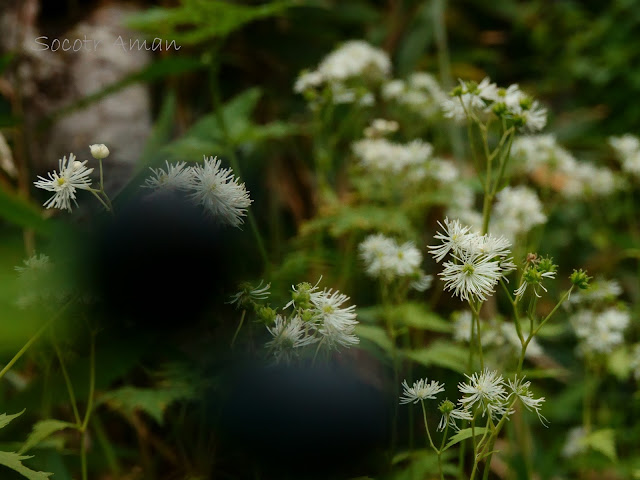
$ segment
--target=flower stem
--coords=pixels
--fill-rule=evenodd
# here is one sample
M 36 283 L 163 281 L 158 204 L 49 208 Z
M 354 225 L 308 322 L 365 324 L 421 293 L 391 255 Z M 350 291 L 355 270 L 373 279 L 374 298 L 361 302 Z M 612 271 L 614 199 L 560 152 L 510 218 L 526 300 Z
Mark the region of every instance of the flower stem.
M 243 325 L 246 313 L 246 309 L 245 308 L 242 312 L 240 321 L 231 341 L 231 347 L 233 347 L 237 337 Z
M 69 377 L 63 358 L 58 345 L 52 333 L 51 339 L 58 359 L 68 392 L 76 424 L 79 428 L 82 424 L 82 420 L 81 420 L 72 384 Z

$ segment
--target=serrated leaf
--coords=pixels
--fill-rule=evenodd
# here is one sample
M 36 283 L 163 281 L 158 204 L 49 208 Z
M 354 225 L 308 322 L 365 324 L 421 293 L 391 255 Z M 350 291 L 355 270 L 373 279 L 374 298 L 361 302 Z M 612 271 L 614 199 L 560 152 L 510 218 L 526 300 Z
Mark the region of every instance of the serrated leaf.
M 387 334 L 387 333 L 383 328 L 371 325 L 358 324 L 355 329 L 355 334 L 360 338 L 368 340 L 380 347 L 387 352 L 392 351 L 393 347 L 392 343 Z
M 463 429 L 458 432 L 449 439 L 449 441 L 445 447 L 445 450 L 449 449 L 449 448 L 458 443 L 472 437 L 475 433 L 475 436 L 483 435 L 487 429 L 483 427 L 474 428 L 476 429 L 474 433 L 474 429 L 470 428 Z
M 300 231 L 302 235 L 308 235 L 318 231 L 327 230 L 332 237 L 339 237 L 352 231 L 374 231 L 389 234 L 397 234 L 410 237 L 412 233 L 411 222 L 405 214 L 395 209 L 380 207 L 373 205 L 360 205 L 358 206 L 342 206 L 336 210 L 325 213 L 304 224 Z
M 0 429 L 3 428 L 9 424 L 10 422 L 24 413 L 26 409 L 23 409 L 22 411 L 16 414 L 11 415 L 7 415 L 6 413 L 0 415 Z
M 22 464 L 22 461 L 32 458 L 32 456 L 22 456 L 13 452 L 4 452 L 0 451 L 0 464 L 15 471 L 30 480 L 47 480 L 53 474 L 39 471 L 35 471 Z
M 582 439 L 581 443 L 596 451 L 600 452 L 613 462 L 615 462 L 617 458 L 615 444 L 615 433 L 613 429 L 603 429 L 592 432 Z
M 154 389 L 148 388 L 140 388 L 128 386 L 116 390 L 108 392 L 102 395 L 99 403 L 105 403 L 114 409 L 120 411 L 126 415 L 131 416 L 137 411 L 142 411 L 155 420 L 158 424 L 163 425 L 165 412 L 168 407 L 177 400 L 190 398 L 192 393 L 187 387 L 165 388 Z
M 26 452 L 42 442 L 54 433 L 69 428 L 76 428 L 76 425 L 71 423 L 53 419 L 48 419 L 36 423 L 22 448 L 17 453 L 22 454 Z
M 465 373 L 468 360 L 468 350 L 458 345 L 443 341 L 435 341 L 425 348 L 417 350 L 403 350 L 404 355 L 408 358 L 424 366 L 437 366 L 449 369 L 461 373 Z
M 161 34 L 167 36 L 176 41 L 178 45 L 194 45 L 210 41 L 215 38 L 224 37 L 248 23 L 263 18 L 277 14 L 292 5 L 292 1 L 280 1 L 254 6 L 244 5 L 216 0 L 181 0 L 180 5 L 173 8 L 154 7 L 128 17 L 126 23 L 131 28 L 143 31 L 153 35 Z

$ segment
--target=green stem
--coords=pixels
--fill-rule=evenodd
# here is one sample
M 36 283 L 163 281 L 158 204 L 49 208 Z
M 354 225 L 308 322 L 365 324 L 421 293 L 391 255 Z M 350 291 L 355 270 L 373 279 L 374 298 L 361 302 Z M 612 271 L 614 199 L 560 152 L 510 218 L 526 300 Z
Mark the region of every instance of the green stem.
M 81 466 L 82 480 L 88 480 L 87 462 L 86 457 L 86 431 L 81 431 Z
M 238 325 L 237 329 L 236 329 L 231 342 L 231 347 L 233 347 L 237 337 L 243 325 L 246 313 L 246 309 L 245 308 L 242 312 L 240 321 Z
M 97 198 L 107 211 L 112 212 L 112 211 L 108 204 L 104 201 L 100 195 L 101 192 L 98 190 L 92 189 L 87 190 L 89 191 Z
M 70 300 L 59 310 L 57 314 L 48 321 L 34 334 L 20 350 L 9 362 L 0 372 L 0 379 L 4 377 L 6 374 L 13 366 L 39 338 L 54 321 L 61 317 L 66 310 L 75 299 L 75 297 Z
M 80 427 L 82 423 L 79 412 L 73 388 L 61 353 L 53 334 L 52 333 L 51 339 L 58 359 L 69 396 L 77 427 Z
M 85 432 L 87 428 L 91 415 L 93 407 L 94 396 L 95 386 L 95 335 L 93 332 L 91 335 L 90 360 L 90 379 L 89 392 L 86 411 L 84 420 L 81 427 L 81 431 Z
M 564 301 L 567 299 L 574 287 L 573 284 L 565 293 L 553 309 L 542 321 L 536 328 L 532 333 L 531 336 L 536 335 L 544 325 L 553 315 Z
M 105 459 L 112 473 L 116 478 L 120 478 L 121 468 L 118 459 L 113 447 L 106 434 L 102 423 L 98 415 L 93 415 L 91 419 L 92 430 L 94 431 L 98 442 L 102 448 Z

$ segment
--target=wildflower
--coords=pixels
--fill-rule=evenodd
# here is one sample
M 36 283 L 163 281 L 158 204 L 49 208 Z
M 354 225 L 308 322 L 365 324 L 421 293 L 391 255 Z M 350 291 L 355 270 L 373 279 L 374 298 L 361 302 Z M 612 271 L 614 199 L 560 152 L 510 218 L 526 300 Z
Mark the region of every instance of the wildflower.
M 398 130 L 399 126 L 397 122 L 378 118 L 373 120 L 370 125 L 370 126 L 365 129 L 364 133 L 367 138 L 379 138 L 385 136 L 386 134 L 395 132 Z
M 75 155 L 71 153 L 68 160 L 66 156 L 59 160 L 59 172 L 54 171 L 48 173 L 48 179 L 38 176 L 39 180 L 33 183 L 37 187 L 49 191 L 54 192 L 54 195 L 43 205 L 48 208 L 55 208 L 71 210 L 71 199 L 77 206 L 76 197 L 76 189 L 89 190 L 91 186 L 90 174 L 93 172 L 93 168 L 89 169 L 86 166 L 87 161 L 79 162 L 75 160 Z
M 571 429 L 568 434 L 561 452 L 561 455 L 566 458 L 574 457 L 581 453 L 584 453 L 588 447 L 584 440 L 587 436 L 587 432 L 584 427 L 580 426 Z
M 555 278 L 556 273 L 555 270 L 551 271 L 542 271 L 536 265 L 526 267 L 522 277 L 521 286 L 513 292 L 516 297 L 523 296 L 527 286 L 531 285 L 535 295 L 539 298 L 541 297 L 538 293 L 538 287 L 547 292 L 547 290 L 542 283 L 543 278 Z
M 326 82 L 341 82 L 353 77 L 365 76 L 375 78 L 386 77 L 389 73 L 391 69 L 391 62 L 387 53 L 380 49 L 376 48 L 364 41 L 356 40 L 346 42 L 337 49 L 325 57 L 319 65 L 317 70 Z
M 185 162 L 179 162 L 175 164 L 170 164 L 166 162 L 167 169 L 157 168 L 157 169 L 149 167 L 153 175 L 145 181 L 144 188 L 178 190 L 187 190 L 193 187 L 193 175 L 194 171 L 191 167 L 187 167 Z
M 482 409 L 483 415 L 488 412 L 494 418 L 498 415 L 503 415 L 511 413 L 506 404 L 508 397 L 505 390 L 503 377 L 496 371 L 490 371 L 487 369 L 480 373 L 475 373 L 471 376 L 465 375 L 469 381 L 468 383 L 461 383 L 457 386 L 462 394 L 466 395 L 458 402 L 466 409 L 476 406 Z
M 574 270 L 570 277 L 572 284 L 577 286 L 581 289 L 587 289 L 589 286 L 589 282 L 591 279 L 584 270 L 580 269 L 581 270 Z
M 90 147 L 91 155 L 96 159 L 102 160 L 103 159 L 109 156 L 110 153 L 108 148 L 103 144 L 96 144 L 88 146 Z
M 460 79 L 460 85 L 453 90 L 449 98 L 443 101 L 441 105 L 445 117 L 461 121 L 484 112 L 487 106 L 497 99 L 498 90 L 496 85 L 487 77 L 478 84 L 474 82 L 463 82 Z
M 489 295 L 493 293 L 495 287 L 502 275 L 502 270 L 498 261 L 493 261 L 483 255 L 463 253 L 459 256 L 453 256 L 458 261 L 454 263 L 450 261 L 444 263 L 444 270 L 440 274 L 445 282 L 445 289 L 452 291 L 463 300 L 475 299 L 486 300 Z
M 515 395 L 529 411 L 535 411 L 542 424 L 546 426 L 544 422 L 548 422 L 546 418 L 540 413 L 541 406 L 545 399 L 546 398 L 542 397 L 535 399 L 529 389 L 530 385 L 530 381 L 524 382 L 525 377 L 519 378 L 516 376 L 513 381 L 509 378 L 508 385 L 512 392 L 511 394 Z
M 232 296 L 230 301 L 226 303 L 232 304 L 236 304 L 237 308 L 245 308 L 253 303 L 257 300 L 264 300 L 268 298 L 270 294 L 270 288 L 271 284 L 269 283 L 263 286 L 263 280 L 261 280 L 259 284 L 255 287 L 248 283 L 240 284 L 241 290 Z
M 436 239 L 442 240 L 442 245 L 428 246 L 428 248 L 433 251 L 431 253 L 438 263 L 451 251 L 455 254 L 461 254 L 467 247 L 469 241 L 469 237 L 468 233 L 470 229 L 469 227 L 463 227 L 458 220 L 451 221 L 447 218 L 444 219 L 445 227 L 439 222 L 437 223 L 446 232 L 442 233 L 438 233 L 433 237 Z
M 241 217 L 246 215 L 247 209 L 252 202 L 246 189 L 244 183 L 240 184 L 238 178 L 234 177 L 231 169 L 224 169 L 220 167 L 221 162 L 217 157 L 208 159 L 205 157 L 204 165 L 199 165 L 194 168 L 193 191 L 191 195 L 196 204 L 201 204 L 215 217 L 238 228 L 243 222 Z
M 356 319 L 355 304 L 345 308 L 341 306 L 351 298 L 339 292 L 325 289 L 323 292 L 311 292 L 310 297 L 311 302 L 315 315 L 315 319 L 319 322 L 318 331 L 325 339 L 329 347 L 341 346 L 348 347 L 359 343 L 359 338 L 354 334 L 355 326 L 359 323 Z
M 409 387 L 405 379 L 402 384 L 403 388 L 403 394 L 400 399 L 400 404 L 417 403 L 420 401 L 431 399 L 435 399 L 437 394 L 444 391 L 444 385 L 436 381 L 427 382 L 429 380 L 425 378 L 414 382 L 413 386 Z
M 497 219 L 492 222 L 492 231 L 498 231 L 513 241 L 519 236 L 528 233 L 534 226 L 543 224 L 547 221 L 547 217 L 543 212 L 543 207 L 536 193 L 532 189 L 522 186 L 517 187 L 507 187 L 498 193 L 497 197 L 497 201 L 493 208 L 492 218 Z
M 405 242 L 405 243 L 397 247 L 387 261 L 387 267 L 394 275 L 399 277 L 411 275 L 418 270 L 422 260 L 422 255 L 412 242 Z
M 267 327 L 268 331 L 274 338 L 266 343 L 266 347 L 273 351 L 277 361 L 282 361 L 289 362 L 295 354 L 295 350 L 318 341 L 317 339 L 307 334 L 307 330 L 303 321 L 297 315 L 288 321 L 280 315 L 277 314 L 273 327 Z
M 628 312 L 614 308 L 610 308 L 600 312 L 588 309 L 583 309 L 572 315 L 569 319 L 576 335 L 580 341 L 578 352 L 581 354 L 589 354 L 593 353 L 608 354 L 616 347 L 620 345 L 624 342 L 624 331 L 628 326 L 630 322 L 630 318 Z
M 469 421 L 473 418 L 471 413 L 469 410 L 462 408 L 455 408 L 455 405 L 450 400 L 446 399 L 440 404 L 438 408 L 442 415 L 441 419 L 438 425 L 438 430 L 443 431 L 447 425 L 451 426 L 455 431 L 460 430 L 455 421 L 456 420 L 464 420 Z
M 424 165 L 432 154 L 433 148 L 430 144 L 421 140 L 414 140 L 407 144 L 397 144 L 383 138 L 367 138 L 358 141 L 353 144 L 352 148 L 355 155 L 359 160 L 360 165 L 367 169 L 377 173 L 390 174 L 396 174 L 405 173 L 413 167 Z
M 386 259 L 394 254 L 397 247 L 396 242 L 392 239 L 382 234 L 375 234 L 367 237 L 358 247 L 361 257 L 365 263 L 367 274 L 373 277 L 379 277 L 385 273 L 387 263 Z
M 427 275 L 422 272 L 418 272 L 419 277 L 416 281 L 411 282 L 410 287 L 419 292 L 423 292 L 430 288 L 431 284 L 432 286 L 433 276 L 431 275 Z
M 51 264 L 50 259 L 47 255 L 43 254 L 35 254 L 28 259 L 23 261 L 24 266 L 15 266 L 14 268 L 18 273 L 21 277 L 30 273 L 37 272 L 42 272 L 47 271 L 51 268 Z

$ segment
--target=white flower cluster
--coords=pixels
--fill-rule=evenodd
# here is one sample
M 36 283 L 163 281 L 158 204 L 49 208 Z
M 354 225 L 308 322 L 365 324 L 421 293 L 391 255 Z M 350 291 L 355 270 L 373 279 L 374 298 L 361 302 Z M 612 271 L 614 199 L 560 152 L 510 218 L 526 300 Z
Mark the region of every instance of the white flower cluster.
M 567 308 L 575 308 L 575 312 L 568 318 L 579 341 L 577 352 L 582 355 L 593 354 L 608 354 L 624 342 L 624 332 L 630 324 L 630 316 L 628 311 L 618 304 L 618 298 L 622 293 L 622 289 L 617 281 L 597 277 L 587 290 L 581 290 L 571 295 L 567 304 Z
M 46 254 L 36 254 L 23 261 L 23 265 L 13 267 L 19 276 L 18 281 L 20 286 L 19 293 L 16 303 L 20 308 L 27 308 L 42 303 L 50 302 L 52 300 L 60 300 L 66 293 L 59 283 L 53 282 L 52 273 L 54 265 Z
M 611 170 L 605 167 L 597 166 L 589 162 L 578 161 L 565 149 L 558 145 L 554 135 L 522 136 L 515 139 L 512 146 L 512 154 L 515 160 L 516 168 L 530 175 L 537 183 L 550 187 L 565 197 L 573 199 L 581 197 L 600 196 L 606 196 L 612 194 L 619 187 L 619 181 Z
M 432 155 L 433 147 L 428 143 L 418 139 L 412 141 L 407 144 L 401 144 L 395 143 L 383 138 L 366 138 L 355 142 L 352 148 L 354 153 L 358 159 L 361 166 L 368 170 L 386 175 L 393 174 L 407 173 L 413 169 L 424 165 Z
M 423 258 L 421 253 L 412 242 L 406 242 L 400 245 L 393 239 L 382 234 L 374 234 L 367 237 L 359 246 L 360 255 L 365 264 L 366 272 L 370 277 L 382 279 L 387 282 L 400 278 L 408 278 L 413 279 L 411 287 L 419 291 L 424 291 L 430 287 L 433 277 L 425 274 L 421 268 Z
M 624 333 L 630 322 L 630 317 L 628 312 L 615 307 L 611 307 L 601 311 L 589 309 L 584 309 L 580 310 L 571 316 L 569 320 L 579 341 L 578 352 L 583 355 L 592 354 L 607 354 L 612 352 L 614 348 L 620 345 L 624 342 Z
M 369 126 L 365 128 L 364 133 L 365 137 L 370 138 L 378 138 L 383 137 L 388 134 L 398 131 L 399 126 L 398 122 L 379 118 L 373 120 Z
M 454 89 L 448 98 L 440 103 L 445 117 L 461 121 L 480 118 L 492 114 L 506 120 L 513 121 L 514 126 L 528 132 L 535 132 L 543 129 L 547 120 L 547 110 L 521 90 L 518 85 L 514 84 L 505 89 L 499 88 L 486 77 L 479 84 L 475 82 L 464 82 L 460 79 L 460 85 Z
M 530 382 L 525 382 L 525 377 L 506 380 L 497 372 L 486 369 L 470 376 L 466 375 L 468 383 L 458 383 L 458 388 L 462 395 L 455 410 L 453 403 L 446 401 L 441 404 L 440 409 L 443 416 L 438 428 L 442 431 L 447 424 L 457 429 L 454 419 L 467 420 L 474 418 L 476 412 L 481 412 L 483 416 L 490 415 L 494 420 L 505 415 L 510 415 L 514 412 L 513 407 L 518 399 L 529 411 L 535 411 L 543 424 L 547 420 L 539 413 L 545 397 L 534 398 L 530 390 Z M 444 385 L 436 381 L 429 382 L 426 378 L 415 382 L 412 387 L 408 386 L 406 380 L 402 383 L 403 393 L 400 400 L 400 404 L 415 403 L 435 399 L 437 394 L 444 391 Z M 448 408 L 445 403 L 449 403 Z
M 469 227 L 461 225 L 458 220 L 450 221 L 446 217 L 444 225 L 438 223 L 445 232 L 436 234 L 434 238 L 441 240 L 441 244 L 428 247 L 437 262 L 443 260 L 449 253 L 454 260 L 443 263 L 444 269 L 440 274 L 445 282 L 445 289 L 452 291 L 463 300 L 480 300 L 485 301 L 494 291 L 499 280 L 516 268 L 510 257 L 510 243 L 505 237 L 496 237 L 489 234 L 481 235 L 470 231 Z
M 404 106 L 426 118 L 431 117 L 438 113 L 440 104 L 446 100 L 446 95 L 433 75 L 423 72 L 414 72 L 409 76 L 407 80 L 394 79 L 386 83 L 382 88 L 381 94 L 383 99 L 389 101 L 393 100 L 399 104 Z
M 636 136 L 630 134 L 626 134 L 620 137 L 609 137 L 609 143 L 615 151 L 624 171 L 640 179 L 640 139 Z
M 323 59 L 316 70 L 302 72 L 294 84 L 294 92 L 299 93 L 316 90 L 326 85 L 330 89 L 334 103 L 351 103 L 357 101 L 364 105 L 373 103 L 374 99 L 371 93 L 352 88 L 346 85 L 351 80 L 357 78 L 369 81 L 379 81 L 387 77 L 391 70 L 391 62 L 387 53 L 362 40 L 353 40 L 345 43 Z
M 234 177 L 233 172 L 230 168 L 221 168 L 221 160 L 213 157 L 207 159 L 205 155 L 204 163 L 193 166 L 187 166 L 185 162 L 179 162 L 175 164 L 166 163 L 167 169 L 157 168 L 150 168 L 153 175 L 145 181 L 144 187 L 159 191 L 184 191 L 189 192 L 189 198 L 196 204 L 201 205 L 218 220 L 229 224 L 238 227 L 243 223 L 242 217 L 246 215 L 247 209 L 252 202 L 244 183 L 240 183 L 238 178 Z
M 251 299 L 259 315 L 266 324 L 272 339 L 265 344 L 269 351 L 274 355 L 276 362 L 289 362 L 298 356 L 301 348 L 316 343 L 329 349 L 335 349 L 339 347 L 349 347 L 359 343 L 359 339 L 354 332 L 357 324 L 355 306 L 343 306 L 349 301 L 349 297 L 336 290 L 328 289 L 318 290 L 318 283 L 314 286 L 304 282 L 292 287 L 292 299 L 284 308 L 294 307 L 289 315 L 279 314 L 269 307 L 262 307 L 254 301 L 265 299 L 265 291 L 258 289 L 245 289 L 234 297 L 234 301 L 252 291 L 255 295 Z
M 497 194 L 497 201 L 493 206 L 491 231 L 496 232 L 504 236 L 514 242 L 518 236 L 526 235 L 533 227 L 546 223 L 547 218 L 543 211 L 543 207 L 535 191 L 525 186 L 512 187 L 508 186 Z
M 43 204 L 47 208 L 55 208 L 72 211 L 71 200 L 77 207 L 76 194 L 76 190 L 87 190 L 91 189 L 91 182 L 90 175 L 93 171 L 93 168 L 86 168 L 87 161 L 77 161 L 75 156 L 72 152 L 67 160 L 66 156 L 59 160 L 59 171 L 48 172 L 48 179 L 38 175 L 39 180 L 34 182 L 34 186 L 54 193 L 52 197 Z

